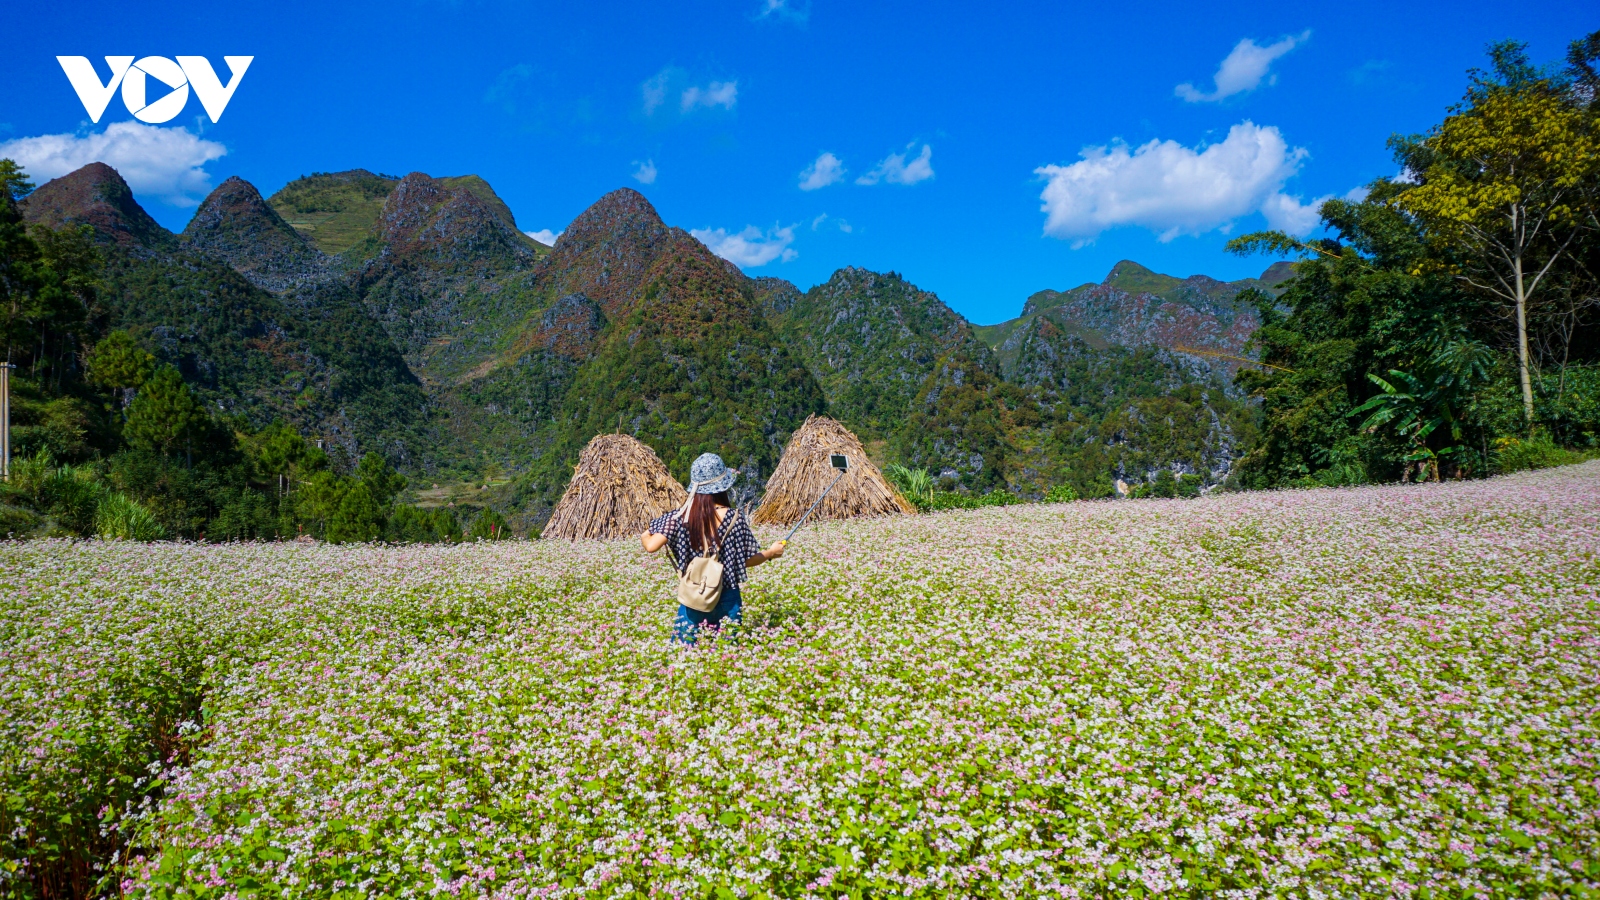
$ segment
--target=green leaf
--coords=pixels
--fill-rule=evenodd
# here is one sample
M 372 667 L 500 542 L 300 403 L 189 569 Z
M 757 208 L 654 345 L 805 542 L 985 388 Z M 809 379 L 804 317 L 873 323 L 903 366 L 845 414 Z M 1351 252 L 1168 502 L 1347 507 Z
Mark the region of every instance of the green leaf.
M 1515 846 L 1521 849 L 1527 849 L 1532 848 L 1535 844 L 1535 840 L 1524 833 L 1513 829 L 1508 829 L 1503 832 L 1503 836 Z

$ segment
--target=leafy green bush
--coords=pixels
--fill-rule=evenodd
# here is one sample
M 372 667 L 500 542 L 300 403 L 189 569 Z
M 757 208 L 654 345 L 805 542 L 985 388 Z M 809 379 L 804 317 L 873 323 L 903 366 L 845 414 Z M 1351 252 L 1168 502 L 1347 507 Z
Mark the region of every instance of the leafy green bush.
M 207 527 L 206 537 L 211 540 L 266 540 L 279 536 L 279 516 L 272 499 L 263 493 L 247 487 L 228 491 L 219 511 Z
M 1175 499 L 1194 499 L 1199 497 L 1205 480 L 1202 476 L 1193 474 L 1175 475 L 1169 470 L 1163 469 L 1157 472 L 1154 481 L 1138 485 L 1129 495 L 1134 499 L 1158 498 Z
M 48 449 L 42 449 L 32 455 L 11 460 L 10 485 L 11 489 L 25 498 L 32 504 L 37 505 L 45 482 L 55 470 L 55 459 Z
M 934 479 L 926 468 L 913 469 L 892 463 L 883 470 L 888 480 L 921 512 L 955 509 L 973 509 L 994 506 L 1005 506 L 1023 502 L 1020 497 L 1004 489 L 997 489 L 981 495 L 936 489 Z M 1046 499 L 1051 502 L 1078 499 L 1077 493 L 1067 484 L 1053 489 Z
M 39 517 L 30 510 L 6 502 L 0 498 L 0 540 L 25 537 L 31 533 L 40 523 Z
M 1044 501 L 1052 503 L 1071 502 L 1080 499 L 1077 491 L 1071 485 L 1063 484 L 1051 488 L 1044 497 Z
M 484 510 L 474 521 L 466 536 L 467 541 L 486 540 L 503 540 L 509 538 L 511 534 L 504 516 L 494 510 Z
M 461 540 L 462 532 L 454 511 L 448 508 L 422 509 L 414 506 L 397 505 L 389 518 L 386 531 L 386 540 L 396 543 L 447 543 Z
M 1586 454 L 1557 446 L 1547 434 L 1541 432 L 1528 439 L 1507 437 L 1497 440 L 1492 456 L 1497 473 L 1507 474 L 1519 471 L 1547 468 L 1581 462 L 1588 458 Z
M 59 466 L 48 449 L 41 449 L 32 456 L 15 461 L 12 467 L 11 492 L 39 514 L 51 518 L 61 531 L 80 536 L 93 535 L 95 510 L 105 489 L 98 481 L 95 471 L 87 467 Z
M 161 540 L 166 532 L 150 511 L 136 501 L 121 493 L 113 492 L 105 495 L 98 504 L 95 516 L 95 532 L 102 538 L 123 540 L 146 541 Z

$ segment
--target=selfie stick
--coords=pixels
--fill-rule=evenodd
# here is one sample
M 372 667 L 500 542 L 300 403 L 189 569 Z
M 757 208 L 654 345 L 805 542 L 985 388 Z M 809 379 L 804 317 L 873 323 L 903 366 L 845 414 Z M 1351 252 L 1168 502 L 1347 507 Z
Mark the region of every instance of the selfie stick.
M 786 545 L 793 536 L 804 524 L 812 513 L 847 471 L 847 458 L 841 455 L 833 455 L 833 464 L 840 472 L 822 494 L 812 505 L 801 519 L 780 542 Z

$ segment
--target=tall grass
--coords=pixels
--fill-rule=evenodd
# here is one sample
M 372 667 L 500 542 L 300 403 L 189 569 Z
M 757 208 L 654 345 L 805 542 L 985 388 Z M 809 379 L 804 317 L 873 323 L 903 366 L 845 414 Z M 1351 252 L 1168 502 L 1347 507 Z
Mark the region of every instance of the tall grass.
M 98 505 L 95 518 L 95 531 L 101 538 L 140 541 L 159 540 L 165 536 L 164 529 L 149 510 L 134 500 L 119 492 L 113 492 L 105 495 Z

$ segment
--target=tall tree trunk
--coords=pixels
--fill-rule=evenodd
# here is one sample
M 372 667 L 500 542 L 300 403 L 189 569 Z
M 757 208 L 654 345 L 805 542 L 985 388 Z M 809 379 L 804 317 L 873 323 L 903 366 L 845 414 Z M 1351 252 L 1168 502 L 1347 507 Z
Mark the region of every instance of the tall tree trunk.
M 1534 420 L 1534 409 L 1529 366 L 1529 349 L 1526 318 L 1526 298 L 1521 253 L 1514 257 L 1516 314 L 1519 370 L 1526 424 L 1531 432 Z

